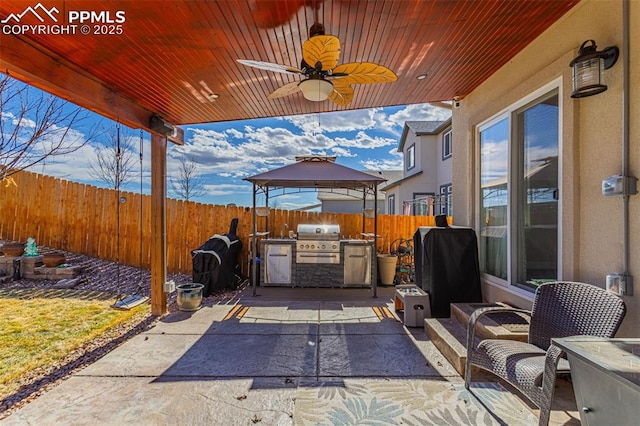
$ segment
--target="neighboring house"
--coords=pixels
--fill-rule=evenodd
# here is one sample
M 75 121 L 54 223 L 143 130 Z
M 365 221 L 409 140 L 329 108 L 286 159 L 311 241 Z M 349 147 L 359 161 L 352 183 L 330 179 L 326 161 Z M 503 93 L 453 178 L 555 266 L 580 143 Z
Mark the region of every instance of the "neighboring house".
M 319 189 L 317 197 L 321 204 L 320 211 L 332 213 L 363 213 L 363 195 L 361 191 L 348 189 L 335 188 L 333 189 Z M 402 171 L 365 171 L 364 172 L 373 175 L 380 176 L 388 180 L 378 188 L 377 205 L 379 214 L 386 214 L 385 194 L 380 189 L 381 186 L 385 185 L 389 182 L 402 178 Z M 366 200 L 366 209 L 373 208 L 373 194 L 368 194 Z
M 440 214 L 451 215 L 452 173 L 452 144 L 451 119 L 444 121 L 406 121 L 398 146 L 398 151 L 403 153 L 404 162 L 402 179 L 381 186 L 381 190 L 385 192 L 387 200 L 387 213 L 392 214 L 431 215 Z
M 621 295 L 627 306 L 627 314 L 618 336 L 637 336 L 640 322 L 640 195 L 610 196 L 603 196 L 603 178 L 625 173 L 634 181 L 640 173 L 640 59 L 640 2 L 631 0 L 626 18 L 622 1 L 583 0 L 459 102 L 461 107 L 453 110 L 453 148 L 455 225 L 474 227 L 478 238 L 483 297 L 487 302 L 502 301 L 524 307 L 531 306 L 535 289 L 540 283 L 551 280 L 583 281 L 604 288 L 607 274 L 616 273 L 634 275 L 632 294 Z M 570 64 L 578 55 L 578 49 L 585 40 L 595 40 L 599 51 L 608 46 L 619 46 L 620 56 L 616 64 L 601 73 L 608 90 L 590 97 L 572 98 L 573 72 Z M 625 58 L 628 62 L 629 78 L 625 79 Z M 624 48 L 624 39 L 629 40 L 627 54 Z M 625 142 L 625 122 L 629 127 Z M 630 33 L 624 37 L 625 26 Z

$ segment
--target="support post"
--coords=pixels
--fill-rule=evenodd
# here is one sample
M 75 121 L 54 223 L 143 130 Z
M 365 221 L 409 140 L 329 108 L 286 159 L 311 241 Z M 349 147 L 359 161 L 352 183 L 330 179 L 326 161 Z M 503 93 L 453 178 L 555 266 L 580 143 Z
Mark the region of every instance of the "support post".
M 164 291 L 164 286 L 166 279 L 167 260 L 166 255 L 166 168 L 167 138 L 151 133 L 151 140 L 151 234 L 151 315 L 164 315 L 167 311 L 167 303 Z

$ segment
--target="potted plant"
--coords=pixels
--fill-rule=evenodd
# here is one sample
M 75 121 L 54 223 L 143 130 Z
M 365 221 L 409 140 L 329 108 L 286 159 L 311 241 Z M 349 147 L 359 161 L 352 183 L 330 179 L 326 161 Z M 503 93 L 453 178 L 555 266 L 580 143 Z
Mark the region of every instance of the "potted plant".
M 24 255 L 25 244 L 20 242 L 8 242 L 3 244 L 2 249 L 3 254 L 6 256 L 16 257 Z
M 397 256 L 394 254 L 390 254 L 387 250 L 387 253 L 377 253 L 377 260 L 380 283 L 383 285 L 393 285 L 396 273 L 397 261 Z M 384 240 L 383 245 L 384 247 Z
M 56 267 L 65 263 L 66 259 L 64 253 L 60 252 L 53 252 L 49 253 L 43 254 L 43 262 L 46 267 Z

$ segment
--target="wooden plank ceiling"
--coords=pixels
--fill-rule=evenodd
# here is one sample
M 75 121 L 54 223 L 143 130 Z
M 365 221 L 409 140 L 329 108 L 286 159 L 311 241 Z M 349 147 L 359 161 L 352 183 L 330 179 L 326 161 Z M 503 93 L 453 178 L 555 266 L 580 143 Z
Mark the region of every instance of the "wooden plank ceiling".
M 91 34 L 82 35 L 78 24 L 75 34 L 35 34 L 31 32 L 0 36 L 0 67 L 14 76 L 104 115 L 144 128 L 150 113 L 157 113 L 173 124 L 202 123 L 449 100 L 464 97 L 576 4 L 578 0 L 515 1 L 511 0 L 339 0 L 105 1 L 43 1 L 39 3 L 48 9 L 57 8 L 58 24 L 67 25 L 70 11 L 108 11 L 112 20 L 118 11 L 125 11 L 121 34 L 93 34 L 97 27 L 90 25 Z M 272 100 L 266 99 L 270 92 L 287 83 L 300 80 L 302 76 L 276 73 L 243 66 L 235 59 L 250 59 L 300 67 L 301 49 L 316 15 L 327 33 L 337 36 L 341 43 L 341 63 L 366 61 L 385 65 L 398 75 L 397 82 L 355 86 L 354 100 L 347 107 L 339 107 L 329 101 L 313 102 L 305 100 L 300 93 Z M 35 1 L 0 1 L 0 19 L 4 20 L 39 4 Z M 19 23 L 42 24 L 30 13 L 25 13 Z M 18 25 L 14 18 L 7 25 Z M 426 73 L 425 80 L 416 78 Z

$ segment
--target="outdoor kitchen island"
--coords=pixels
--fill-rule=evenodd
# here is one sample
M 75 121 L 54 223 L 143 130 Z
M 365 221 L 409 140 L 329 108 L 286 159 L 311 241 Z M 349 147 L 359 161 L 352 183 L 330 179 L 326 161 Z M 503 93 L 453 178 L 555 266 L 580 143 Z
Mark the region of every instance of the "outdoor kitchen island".
M 359 239 L 340 239 L 339 225 L 298 225 L 297 239 L 263 239 L 260 243 L 261 260 L 260 265 L 260 286 L 308 287 L 371 288 L 376 277 L 376 269 L 373 242 Z

